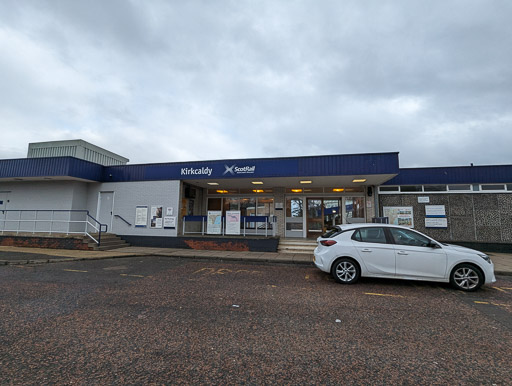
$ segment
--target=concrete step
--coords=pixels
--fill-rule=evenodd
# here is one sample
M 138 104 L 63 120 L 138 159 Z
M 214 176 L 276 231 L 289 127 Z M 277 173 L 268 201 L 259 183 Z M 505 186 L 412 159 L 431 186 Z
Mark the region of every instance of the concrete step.
M 278 248 L 278 252 L 282 253 L 303 254 L 312 254 L 317 245 L 316 241 L 312 240 L 296 239 L 281 239 Z
M 99 246 L 89 238 L 86 235 L 84 238 L 84 242 L 86 242 L 91 249 L 95 250 L 101 250 L 99 251 L 111 250 L 130 246 L 131 245 L 120 237 L 114 234 L 102 234 L 101 238 L 101 242 L 100 246 Z M 97 239 L 97 234 L 92 236 Z

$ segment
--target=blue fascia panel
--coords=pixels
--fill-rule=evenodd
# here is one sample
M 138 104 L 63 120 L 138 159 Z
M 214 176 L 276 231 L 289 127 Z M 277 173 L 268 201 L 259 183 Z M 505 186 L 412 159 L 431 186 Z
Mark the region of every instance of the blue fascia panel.
M 381 153 L 375 154 L 340 155 L 286 158 L 203 161 L 180 163 L 148 164 L 105 167 L 103 174 L 103 181 L 115 182 L 130 181 L 155 180 L 209 179 L 285 177 L 380 174 L 397 174 L 399 169 L 398 160 L 398 153 Z
M 16 159 L 0 160 L 0 178 L 18 178 L 41 177 L 62 177 L 62 176 L 79 178 L 94 181 L 100 181 L 102 174 L 103 166 L 97 164 L 71 157 L 50 157 L 46 158 L 34 158 Z
M 399 174 L 391 180 L 387 181 L 384 185 L 411 185 L 434 184 L 467 184 L 490 183 L 512 183 L 512 165 L 493 165 L 491 166 L 474 166 L 452 167 L 418 168 L 412 168 L 400 169 Z

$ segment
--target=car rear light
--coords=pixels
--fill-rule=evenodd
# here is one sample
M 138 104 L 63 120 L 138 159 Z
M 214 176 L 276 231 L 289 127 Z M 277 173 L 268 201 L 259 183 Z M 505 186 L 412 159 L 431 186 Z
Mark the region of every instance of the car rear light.
M 321 240 L 320 243 L 324 246 L 331 246 L 337 243 L 336 242 L 335 240 Z

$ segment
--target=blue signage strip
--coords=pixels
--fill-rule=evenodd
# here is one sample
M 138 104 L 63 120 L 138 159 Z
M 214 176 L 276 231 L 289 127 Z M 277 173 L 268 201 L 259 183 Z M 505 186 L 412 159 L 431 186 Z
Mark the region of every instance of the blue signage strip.
M 383 174 L 398 174 L 398 153 L 383 153 L 377 154 L 343 155 L 287 158 L 228 160 L 199 162 L 114 166 L 105 168 L 103 177 L 104 181 L 166 180 L 252 178 L 346 175 Z

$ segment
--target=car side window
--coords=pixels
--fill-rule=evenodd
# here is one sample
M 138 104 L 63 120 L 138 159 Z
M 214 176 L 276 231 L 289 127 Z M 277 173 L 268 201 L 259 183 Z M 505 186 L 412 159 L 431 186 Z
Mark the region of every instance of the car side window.
M 385 234 L 383 228 L 375 227 L 367 228 L 360 228 L 356 230 L 352 236 L 352 239 L 359 242 L 375 243 L 379 243 L 386 244 L 387 242 Z
M 413 246 L 428 247 L 432 241 L 424 236 L 412 231 L 402 229 L 394 228 L 390 228 L 390 231 L 394 240 L 395 244 Z

